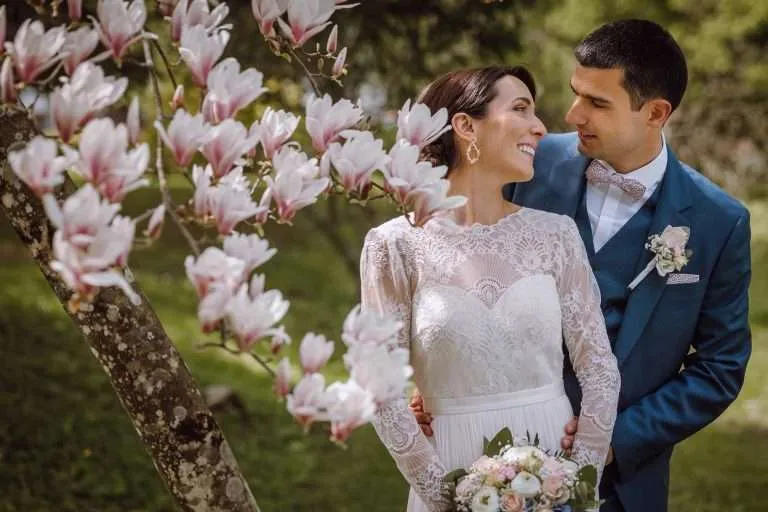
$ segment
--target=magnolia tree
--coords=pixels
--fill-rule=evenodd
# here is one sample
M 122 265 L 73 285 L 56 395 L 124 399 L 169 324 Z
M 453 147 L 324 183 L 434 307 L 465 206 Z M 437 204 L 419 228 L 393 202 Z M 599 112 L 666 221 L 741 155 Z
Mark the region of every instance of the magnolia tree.
M 222 436 L 178 354 L 173 350 L 126 265 L 135 242 L 158 240 L 167 217 L 184 236 L 191 252 L 182 263 L 199 299 L 197 314 L 202 331 L 217 334 L 216 347 L 253 357 L 273 379 L 273 390 L 300 425 L 328 422 L 331 440 L 343 444 L 352 430 L 372 420 L 379 405 L 402 394 L 412 372 L 405 349 L 394 347 L 400 322 L 356 307 L 345 318 L 342 335 L 348 379 L 328 384 L 321 372 L 337 346 L 322 334 L 307 332 L 301 340 L 296 363 L 279 353 L 291 340 L 281 324 L 291 305 L 281 290 L 269 289 L 260 266 L 277 255 L 262 230 L 270 222 L 290 225 L 303 208 L 335 194 L 362 203 L 373 198 L 389 197 L 413 226 L 421 226 L 434 216 L 464 203 L 464 198 L 447 196 L 446 168 L 419 160 L 421 148 L 448 130 L 446 110 L 433 113 L 424 105 L 407 101 L 398 114 L 396 143 L 387 151 L 382 140 L 362 126 L 366 115 L 358 103 L 322 93 L 320 83 L 333 87 L 347 72 L 347 47 L 339 50 L 340 28 L 330 20 L 337 10 L 356 7 L 343 0 L 252 0 L 253 20 L 243 29 L 257 28 L 272 51 L 301 67 L 310 90 L 304 113 L 266 108 L 259 120 L 246 127 L 237 116 L 267 92 L 261 72 L 225 55 L 231 30 L 226 3 L 210 6 L 207 0 L 161 0 L 156 7 L 167 22 L 155 32 L 148 31 L 145 0 L 98 0 L 96 15 L 85 18 L 80 0 L 68 0 L 66 12 L 57 12 L 58 1 L 46 21 L 26 19 L 5 46 L 0 78 L 1 113 L 13 128 L 1 138 L 12 174 L 0 179 L 3 207 L 108 374 L 171 492 L 186 510 L 254 510 L 258 508 Z M 154 99 L 152 111 L 141 112 L 137 98 L 125 98 L 129 78 L 106 73 L 100 65 L 111 60 L 119 71 L 126 59 L 140 60 L 147 71 Z M 158 187 L 163 202 L 133 219 L 121 213 L 121 201 L 141 187 Z M 23 87 L 49 97 L 51 130 L 31 126 L 27 112 L 35 107 L 19 99 Z M 171 198 L 166 175 L 171 172 L 187 177 L 188 198 L 180 203 Z M 190 105 L 193 94 L 176 79 L 184 73 L 199 91 L 199 105 Z M 176 89 L 164 98 L 158 80 L 166 75 Z M 142 126 L 153 126 L 153 143 L 141 141 Z M 312 145 L 304 148 L 293 137 L 302 128 Z M 6 41 L 5 6 L 0 7 L 0 36 Z M 124 120 L 115 121 L 114 111 L 127 111 Z

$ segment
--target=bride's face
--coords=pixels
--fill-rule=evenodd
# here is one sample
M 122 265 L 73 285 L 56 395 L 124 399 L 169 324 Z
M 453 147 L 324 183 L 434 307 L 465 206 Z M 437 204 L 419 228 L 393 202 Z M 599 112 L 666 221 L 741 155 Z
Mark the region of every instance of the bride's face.
M 535 104 L 531 94 L 526 85 L 516 77 L 508 75 L 495 82 L 496 96 L 488 105 L 485 118 L 473 120 L 481 160 L 485 169 L 498 170 L 510 181 L 519 182 L 531 180 L 533 174 L 533 159 L 539 141 L 546 133 L 546 128 L 535 112 Z

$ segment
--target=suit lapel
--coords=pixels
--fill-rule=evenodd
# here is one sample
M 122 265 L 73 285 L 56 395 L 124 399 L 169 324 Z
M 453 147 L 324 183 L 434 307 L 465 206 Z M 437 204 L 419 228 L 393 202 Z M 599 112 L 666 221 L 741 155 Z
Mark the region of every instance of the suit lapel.
M 630 294 L 615 346 L 615 354 L 620 365 L 625 361 L 639 339 L 665 289 L 666 279 L 653 270 Z M 690 226 L 690 221 L 681 213 L 691 205 L 690 180 L 673 153 L 669 151 L 668 163 L 662 183 L 659 198 L 649 231 L 649 235 L 661 233 L 667 226 Z M 635 272 L 640 272 L 652 258 L 652 253 L 643 249 L 645 252 Z M 631 251 L 636 248 L 627 248 Z

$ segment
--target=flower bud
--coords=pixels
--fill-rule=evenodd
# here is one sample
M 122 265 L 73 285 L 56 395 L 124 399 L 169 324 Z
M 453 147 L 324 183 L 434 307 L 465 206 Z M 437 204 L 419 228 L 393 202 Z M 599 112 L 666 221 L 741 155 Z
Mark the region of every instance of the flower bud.
M 334 25 L 328 38 L 326 48 L 326 52 L 330 54 L 334 54 L 337 50 L 338 36 L 338 25 Z
M 345 71 L 344 67 L 346 59 L 347 53 L 347 49 L 345 46 L 339 53 L 336 57 L 335 63 L 332 68 L 331 74 L 333 78 L 337 78 L 342 75 L 343 75 Z

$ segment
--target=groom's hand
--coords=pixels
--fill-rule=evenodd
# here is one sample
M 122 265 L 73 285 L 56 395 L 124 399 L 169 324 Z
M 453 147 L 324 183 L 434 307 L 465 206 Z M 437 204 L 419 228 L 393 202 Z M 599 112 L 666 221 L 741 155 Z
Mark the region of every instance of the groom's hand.
M 578 427 L 578 417 L 573 417 L 566 425 L 564 429 L 564 435 L 561 441 L 561 446 L 569 456 L 572 449 L 575 437 Z
M 432 418 L 429 413 L 424 411 L 423 402 L 423 398 L 418 390 L 414 390 L 409 406 L 409 407 L 416 418 L 419 425 L 422 431 L 426 436 L 430 437 L 434 434 L 431 425 Z

